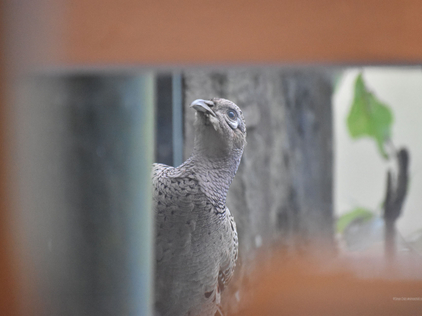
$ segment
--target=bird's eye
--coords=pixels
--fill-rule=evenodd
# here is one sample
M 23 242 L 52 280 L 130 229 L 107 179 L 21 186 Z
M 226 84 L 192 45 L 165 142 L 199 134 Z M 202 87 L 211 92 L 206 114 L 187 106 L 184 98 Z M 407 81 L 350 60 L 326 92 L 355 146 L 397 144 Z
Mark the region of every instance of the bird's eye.
M 228 110 L 227 113 L 228 117 L 233 120 L 235 119 L 237 115 L 236 114 L 233 110 Z

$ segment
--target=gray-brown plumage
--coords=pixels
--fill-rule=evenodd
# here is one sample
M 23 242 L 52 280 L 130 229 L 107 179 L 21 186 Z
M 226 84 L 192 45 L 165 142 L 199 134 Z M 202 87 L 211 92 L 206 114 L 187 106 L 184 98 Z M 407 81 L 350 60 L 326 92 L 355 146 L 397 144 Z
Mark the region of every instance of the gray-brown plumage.
M 190 105 L 196 111 L 194 148 L 191 157 L 176 169 L 162 164 L 153 164 L 153 202 L 156 218 L 156 261 L 155 284 L 155 309 L 159 316 L 208 316 L 214 316 L 218 308 L 221 292 L 232 277 L 237 260 L 238 240 L 235 222 L 226 205 L 226 195 L 237 170 L 246 140 L 246 128 L 241 110 L 231 101 L 218 98 L 210 100 L 196 100 Z

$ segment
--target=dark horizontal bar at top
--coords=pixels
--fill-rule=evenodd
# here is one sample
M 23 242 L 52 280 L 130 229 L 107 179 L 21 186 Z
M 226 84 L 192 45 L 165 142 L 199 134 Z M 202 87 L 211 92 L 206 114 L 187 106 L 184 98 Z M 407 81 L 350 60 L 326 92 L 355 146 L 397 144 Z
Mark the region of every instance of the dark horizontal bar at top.
M 19 23 L 19 18 L 26 17 L 25 21 L 33 21 L 27 17 L 41 12 L 44 17 L 34 21 L 35 28 L 30 29 L 33 38 L 30 42 L 36 54 L 29 58 L 42 65 L 57 65 L 61 66 L 78 65 L 153 65 L 168 64 L 172 65 L 284 63 L 327 64 L 413 64 L 422 62 L 422 21 L 420 17 L 422 2 L 415 0 L 394 0 L 384 1 L 374 0 L 322 1 L 298 0 L 294 1 L 280 0 L 257 1 L 215 0 L 186 0 L 182 1 L 166 0 L 152 1 L 127 0 L 123 1 L 101 0 L 63 0 L 54 2 L 54 7 L 47 5 L 48 0 L 33 0 L 41 4 L 33 12 L 28 9 L 22 17 L 17 16 L 17 25 L 22 28 L 30 23 Z

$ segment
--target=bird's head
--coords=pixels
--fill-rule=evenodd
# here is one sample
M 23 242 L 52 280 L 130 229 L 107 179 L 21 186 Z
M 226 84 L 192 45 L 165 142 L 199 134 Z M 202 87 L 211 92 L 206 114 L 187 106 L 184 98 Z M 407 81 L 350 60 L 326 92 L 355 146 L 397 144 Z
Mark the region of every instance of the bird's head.
M 233 154 L 236 152 L 241 154 L 246 143 L 246 126 L 242 112 L 236 104 L 228 100 L 220 98 L 214 98 L 210 100 L 198 99 L 192 102 L 191 107 L 196 110 L 195 133 L 195 149 L 200 151 L 204 154 L 208 156 L 222 157 Z

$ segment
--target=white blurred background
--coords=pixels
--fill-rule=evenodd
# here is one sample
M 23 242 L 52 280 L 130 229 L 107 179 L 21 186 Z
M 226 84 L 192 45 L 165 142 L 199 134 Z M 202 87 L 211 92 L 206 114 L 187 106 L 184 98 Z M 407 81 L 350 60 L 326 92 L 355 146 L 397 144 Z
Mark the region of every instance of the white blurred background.
M 422 121 L 422 68 L 418 67 L 367 67 L 363 68 L 352 68 L 345 71 L 338 81 L 333 99 L 334 120 L 335 154 L 334 195 L 336 216 L 352 211 L 355 207 L 363 207 L 375 211 L 382 216 L 381 208 L 385 193 L 387 167 L 392 165 L 394 161 L 389 162 L 383 159 L 378 151 L 374 140 L 367 138 L 353 140 L 348 133 L 346 121 L 353 97 L 354 83 L 358 73 L 362 70 L 365 82 L 369 89 L 382 101 L 391 107 L 394 118 L 392 129 L 392 140 L 396 148 L 407 147 L 410 153 L 410 165 L 409 172 L 410 180 L 408 194 L 402 210 L 402 215 L 397 222 L 397 227 L 400 234 L 405 237 L 422 229 Z

